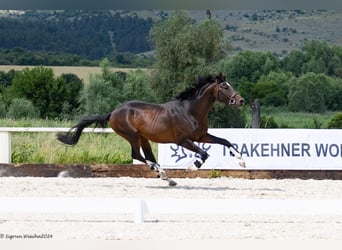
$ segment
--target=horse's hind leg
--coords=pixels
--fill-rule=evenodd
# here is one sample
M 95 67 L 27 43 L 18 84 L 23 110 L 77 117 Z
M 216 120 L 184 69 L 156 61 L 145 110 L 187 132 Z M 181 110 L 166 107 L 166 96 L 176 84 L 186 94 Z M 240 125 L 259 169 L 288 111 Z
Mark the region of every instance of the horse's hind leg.
M 168 177 L 165 172 L 157 162 L 152 151 L 151 145 L 150 145 L 149 141 L 142 137 L 141 138 L 141 144 L 144 154 L 146 158 L 146 163 L 150 166 L 151 170 L 153 170 L 157 171 L 161 179 L 167 181 L 169 184 L 169 186 L 176 186 L 177 184 L 177 183 Z
M 176 182 L 168 177 L 165 172 L 156 161 L 155 157 L 154 157 L 150 143 L 145 138 L 141 137 L 137 140 L 130 140 L 131 145 L 132 149 L 132 158 L 143 162 L 149 165 L 151 169 L 157 171 L 160 178 L 163 180 L 167 181 L 169 184 L 169 186 L 176 186 L 177 184 Z M 141 146 L 144 152 L 145 158 L 141 155 L 140 150 L 140 146 Z

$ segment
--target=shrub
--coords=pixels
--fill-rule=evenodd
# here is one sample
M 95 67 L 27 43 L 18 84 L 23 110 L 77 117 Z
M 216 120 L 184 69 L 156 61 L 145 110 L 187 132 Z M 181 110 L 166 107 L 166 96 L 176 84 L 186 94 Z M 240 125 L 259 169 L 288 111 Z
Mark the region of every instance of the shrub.
M 299 112 L 297 111 L 309 112 L 322 113 L 327 110 L 326 100 L 329 93 L 329 81 L 328 77 L 322 74 L 308 73 L 298 78 L 298 80 L 296 84 L 290 87 L 289 96 L 289 101 L 288 106 L 290 111 Z
M 278 128 L 279 126 L 275 121 L 273 117 L 271 116 L 261 116 L 261 121 L 260 128 Z
M 214 105 L 212 109 L 209 113 L 208 120 L 209 118 L 209 127 L 214 128 L 241 128 L 245 127 L 246 121 L 245 117 L 242 111 L 238 109 L 229 107 L 225 104 L 221 103 L 218 103 Z
M 122 91 L 124 81 L 125 83 L 126 74 L 121 72 L 111 72 L 109 68 L 110 66 L 108 59 L 103 59 L 100 65 L 101 67 L 101 74 L 95 74 L 90 76 L 90 81 L 80 92 L 79 100 L 82 113 L 87 114 L 100 114 L 110 112 L 118 105 L 123 102 L 124 98 Z
M 336 114 L 328 123 L 328 126 L 326 127 L 331 128 L 342 128 L 342 113 L 340 113 Z
M 32 104 L 32 102 L 24 98 L 14 98 L 11 103 L 8 110 L 7 115 L 8 118 L 16 119 L 25 118 L 36 118 L 40 117 L 38 109 Z
M 211 169 L 209 172 L 208 177 L 211 178 L 220 178 L 222 175 L 220 170 Z

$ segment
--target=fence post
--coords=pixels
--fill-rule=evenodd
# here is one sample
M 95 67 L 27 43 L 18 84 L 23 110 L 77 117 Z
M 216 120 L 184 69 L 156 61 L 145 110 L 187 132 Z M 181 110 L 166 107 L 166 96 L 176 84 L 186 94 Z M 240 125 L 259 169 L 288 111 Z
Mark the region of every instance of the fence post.
M 259 99 L 255 99 L 251 105 L 252 113 L 252 128 L 260 128 L 261 121 L 260 114 L 260 103 Z
M 11 137 L 10 132 L 0 132 L 0 163 L 11 163 Z
M 134 221 L 136 222 L 134 223 L 144 223 L 145 204 L 144 200 L 140 199 L 137 199 L 136 204 L 135 217 Z

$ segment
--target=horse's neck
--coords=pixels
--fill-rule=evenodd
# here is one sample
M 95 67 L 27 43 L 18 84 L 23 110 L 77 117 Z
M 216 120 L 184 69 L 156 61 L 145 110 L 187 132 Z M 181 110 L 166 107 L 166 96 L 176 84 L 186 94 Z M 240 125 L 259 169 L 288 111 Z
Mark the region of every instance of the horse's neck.
M 214 91 L 214 87 L 209 87 L 201 96 L 193 100 L 189 101 L 189 112 L 196 118 L 200 120 L 206 119 L 208 115 L 208 114 L 212 107 L 215 101 Z

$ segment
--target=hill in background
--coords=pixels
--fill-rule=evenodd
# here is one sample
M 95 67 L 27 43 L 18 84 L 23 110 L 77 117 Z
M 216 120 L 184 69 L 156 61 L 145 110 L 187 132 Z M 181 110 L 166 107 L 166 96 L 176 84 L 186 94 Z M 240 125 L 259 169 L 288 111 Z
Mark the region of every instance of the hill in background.
M 73 54 L 85 59 L 92 60 L 100 59 L 104 57 L 114 58 L 125 63 L 125 57 L 129 54 L 149 54 L 153 49 L 149 41 L 149 33 L 154 21 L 168 18 L 172 11 L 157 10 L 153 11 L 107 11 L 0 11 L 0 49 L 22 48 L 29 51 Z M 263 10 L 258 11 L 248 10 L 212 10 L 211 15 L 212 19 L 220 21 L 225 30 L 225 35 L 231 42 L 233 49 L 232 53 L 247 49 L 261 51 L 271 51 L 280 56 L 284 55 L 294 49 L 299 48 L 308 40 L 325 40 L 331 45 L 335 44 L 342 45 L 342 10 L 295 10 L 291 11 Z M 205 9 L 200 11 L 187 11 L 196 22 L 207 18 Z

